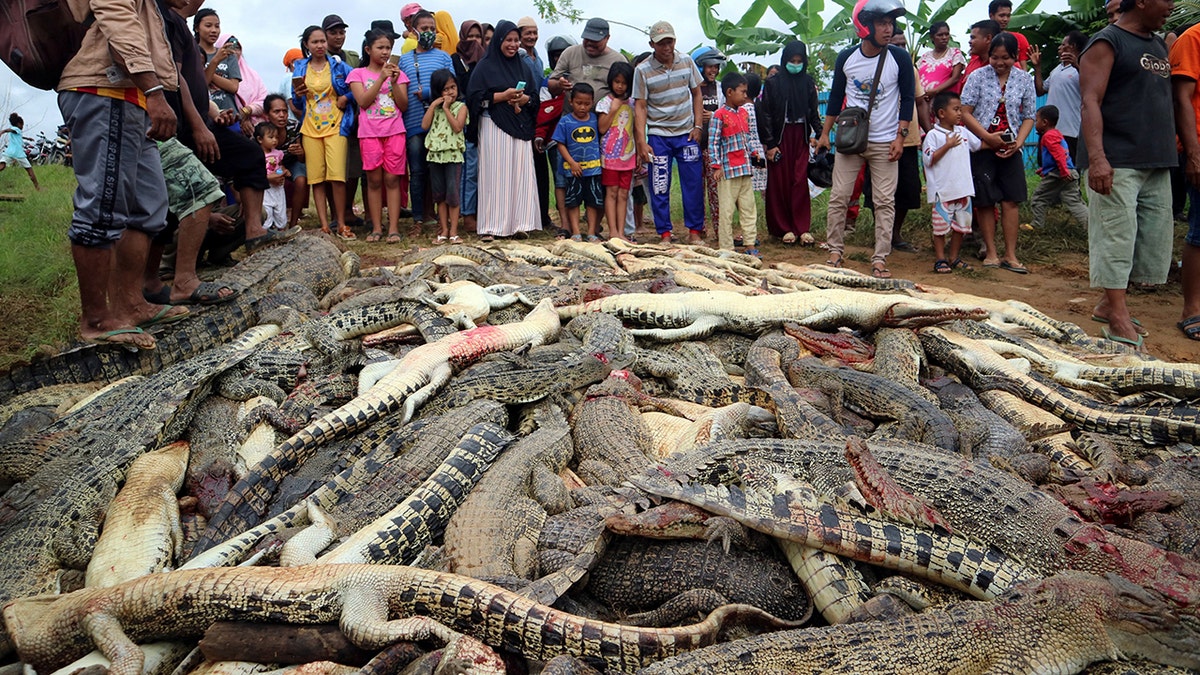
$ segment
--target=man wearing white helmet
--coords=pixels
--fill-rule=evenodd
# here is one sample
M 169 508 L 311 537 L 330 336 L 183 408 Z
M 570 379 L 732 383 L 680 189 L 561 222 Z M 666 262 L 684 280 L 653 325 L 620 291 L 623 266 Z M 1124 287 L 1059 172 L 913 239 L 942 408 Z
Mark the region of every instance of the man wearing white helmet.
M 861 42 L 844 50 L 837 57 L 823 130 L 817 148 L 829 148 L 829 135 L 844 105 L 869 108 L 868 147 L 861 155 L 839 154 L 835 163 L 827 217 L 827 240 L 830 256 L 827 264 L 840 267 L 843 263 L 846 214 L 856 178 L 864 163 L 869 166 L 874 199 L 875 243 L 872 259 L 872 275 L 878 278 L 891 278 L 885 262 L 891 251 L 891 228 L 894 218 L 899 159 L 903 152 L 903 143 L 908 134 L 915 102 L 915 80 L 911 57 L 903 48 L 888 45 L 897 20 L 906 13 L 901 0 L 860 0 L 852 17 Z M 874 102 L 869 104 L 872 87 L 878 88 Z M 880 70 L 880 58 L 885 59 Z

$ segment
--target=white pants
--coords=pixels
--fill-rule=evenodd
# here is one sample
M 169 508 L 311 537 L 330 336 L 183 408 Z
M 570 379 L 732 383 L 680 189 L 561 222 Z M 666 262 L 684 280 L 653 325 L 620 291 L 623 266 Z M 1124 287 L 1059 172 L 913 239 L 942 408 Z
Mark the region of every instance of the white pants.
M 288 218 L 286 202 L 286 195 L 284 185 L 269 187 L 263 194 L 263 207 L 265 214 L 263 225 L 266 229 L 283 230 L 288 228 Z

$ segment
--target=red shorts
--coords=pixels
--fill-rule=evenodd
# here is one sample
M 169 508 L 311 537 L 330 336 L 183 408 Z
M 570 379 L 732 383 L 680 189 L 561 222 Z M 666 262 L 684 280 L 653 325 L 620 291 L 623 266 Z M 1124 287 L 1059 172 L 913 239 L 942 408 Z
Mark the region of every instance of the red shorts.
M 371 171 L 382 166 L 388 174 L 400 176 L 406 174 L 406 134 L 397 134 L 389 137 L 372 137 L 359 139 L 363 170 Z
M 617 187 L 620 189 L 628 190 L 632 183 L 633 169 L 623 170 L 616 170 L 603 168 L 601 175 L 601 185 L 605 187 Z

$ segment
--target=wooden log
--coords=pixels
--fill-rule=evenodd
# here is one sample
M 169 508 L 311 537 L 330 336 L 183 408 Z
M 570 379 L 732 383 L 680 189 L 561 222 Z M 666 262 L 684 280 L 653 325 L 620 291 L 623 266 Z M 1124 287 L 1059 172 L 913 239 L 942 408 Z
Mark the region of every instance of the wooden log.
M 0 193 L 0 202 L 23 202 L 26 197 L 22 194 L 6 194 Z
M 360 667 L 368 663 L 376 653 L 363 650 L 352 644 L 335 624 L 311 625 L 267 624 L 232 622 L 218 622 L 209 627 L 198 646 L 207 661 L 244 661 L 290 665 L 321 661 L 328 661 Z

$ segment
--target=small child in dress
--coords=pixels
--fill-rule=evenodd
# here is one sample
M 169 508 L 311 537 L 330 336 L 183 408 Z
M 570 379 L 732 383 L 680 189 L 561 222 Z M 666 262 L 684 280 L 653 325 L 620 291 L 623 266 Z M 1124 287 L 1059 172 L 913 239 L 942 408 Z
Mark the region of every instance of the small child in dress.
M 756 135 L 751 135 L 749 114 L 744 106 L 748 101 L 746 77 L 740 73 L 734 72 L 723 77 L 720 84 L 724 94 L 724 103 L 713 115 L 709 123 L 708 140 L 708 156 L 711 162 L 710 170 L 717 184 L 718 202 L 718 235 L 720 249 L 733 250 L 732 220 L 735 204 L 740 215 L 743 242 L 757 240 L 757 210 L 752 184 L 753 162 L 764 154 Z M 743 251 L 747 254 L 759 256 L 757 248 L 750 246 Z
M 1065 139 L 1057 129 L 1060 112 L 1055 105 L 1046 105 L 1036 111 L 1035 127 L 1039 135 L 1039 167 L 1036 171 L 1042 178 L 1030 201 L 1032 216 L 1032 228 L 1043 227 L 1046 210 L 1060 201 L 1075 219 L 1086 229 L 1088 225 L 1088 210 L 1081 197 L 1078 172 L 1069 154 Z
M 578 241 L 583 238 L 579 228 L 579 205 L 586 205 L 589 229 L 588 241 L 599 241 L 600 220 L 605 201 L 601 179 L 602 167 L 599 128 L 597 116 L 591 112 L 594 98 L 594 89 L 587 83 L 577 83 L 572 87 L 568 102 L 570 113 L 563 115 L 552 138 L 558 145 L 558 150 L 570 175 L 567 179 L 565 201 L 572 239 Z M 610 235 L 614 237 L 621 231 L 610 222 Z
M 931 110 L 937 122 L 926 135 L 922 150 L 926 176 L 928 201 L 933 204 L 931 220 L 933 235 L 932 240 L 936 257 L 933 271 L 945 275 L 956 269 L 969 270 L 970 266 L 962 260 L 959 254 L 964 234 L 970 233 L 972 226 L 972 200 L 974 189 L 971 169 L 970 152 L 978 150 L 982 142 L 961 124 L 962 116 L 960 96 L 952 92 L 943 92 L 934 97 Z M 946 248 L 946 234 L 951 234 L 948 254 Z
M 459 89 L 453 72 L 448 69 L 439 69 L 431 74 L 430 91 L 439 93 L 439 97 L 430 102 L 422 121 L 422 128 L 428 130 L 425 139 L 427 169 L 433 201 L 437 204 L 439 228 L 435 243 L 440 244 L 447 242 L 457 245 L 461 240 L 457 234 L 460 206 L 462 165 L 464 160 L 465 140 L 463 130 L 467 122 L 468 111 L 466 105 L 459 98 Z
M 266 173 L 270 187 L 263 193 L 263 208 L 266 214 L 263 224 L 265 228 L 273 230 L 288 230 L 288 215 L 284 183 L 291 173 L 283 167 L 284 152 L 277 148 L 280 139 L 277 128 L 271 122 L 259 122 L 254 129 L 254 136 L 265 154 Z
M 629 97 L 633 75 L 633 67 L 624 62 L 616 62 L 609 69 L 608 86 L 611 93 L 597 104 L 596 111 L 599 115 L 599 131 L 603 134 L 601 183 L 605 190 L 605 212 L 611 237 L 622 237 L 625 214 L 637 161 L 634 146 L 633 126 L 634 114 L 633 107 Z

